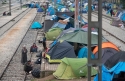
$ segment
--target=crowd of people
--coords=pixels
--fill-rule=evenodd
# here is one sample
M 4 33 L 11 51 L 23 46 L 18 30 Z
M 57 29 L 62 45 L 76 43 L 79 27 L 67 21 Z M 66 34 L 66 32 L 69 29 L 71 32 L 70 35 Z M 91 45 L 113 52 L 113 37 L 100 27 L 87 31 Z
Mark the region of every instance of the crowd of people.
M 22 47 L 21 54 L 22 52 L 21 57 L 21 62 L 23 66 L 24 64 L 24 70 L 26 74 L 32 73 L 31 72 L 33 69 L 33 64 L 30 59 L 29 61 L 27 58 L 28 49 L 27 51 L 26 45 L 25 45 Z M 36 43 L 32 43 L 34 44 L 30 47 L 30 52 L 29 50 L 30 54 L 37 53 L 38 51 L 38 45 L 37 47 Z M 46 38 L 44 33 L 43 36 L 43 37 L 41 41 L 38 42 L 43 44 L 43 51 L 45 51 L 47 47 L 46 46 Z

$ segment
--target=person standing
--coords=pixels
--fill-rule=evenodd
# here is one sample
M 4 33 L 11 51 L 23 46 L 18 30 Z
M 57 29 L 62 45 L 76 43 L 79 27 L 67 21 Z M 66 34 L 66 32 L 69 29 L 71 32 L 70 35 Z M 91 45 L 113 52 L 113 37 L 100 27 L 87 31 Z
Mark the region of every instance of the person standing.
M 111 18 L 113 14 L 113 9 L 111 7 L 110 12 Z
M 22 49 L 22 53 L 21 62 L 23 65 L 27 62 L 27 52 L 28 52 L 25 45 L 24 45 Z
M 43 41 L 42 42 L 44 50 L 46 50 L 47 46 L 46 48 L 46 38 L 44 33 L 43 36 Z

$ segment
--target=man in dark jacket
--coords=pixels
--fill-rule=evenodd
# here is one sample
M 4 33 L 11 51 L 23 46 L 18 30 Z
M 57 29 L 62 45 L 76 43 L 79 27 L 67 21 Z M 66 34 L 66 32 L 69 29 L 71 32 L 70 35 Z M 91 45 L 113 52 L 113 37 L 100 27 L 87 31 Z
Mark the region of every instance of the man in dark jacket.
M 26 74 L 29 74 L 30 70 L 31 72 L 33 68 L 31 61 L 32 60 L 30 60 L 26 62 L 24 66 L 24 70 Z

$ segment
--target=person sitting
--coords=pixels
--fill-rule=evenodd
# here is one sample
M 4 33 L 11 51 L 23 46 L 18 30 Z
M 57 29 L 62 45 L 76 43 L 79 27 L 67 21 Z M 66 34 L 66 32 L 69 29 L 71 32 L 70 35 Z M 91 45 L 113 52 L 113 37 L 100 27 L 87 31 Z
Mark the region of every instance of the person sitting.
M 33 44 L 30 48 L 30 53 L 33 52 L 37 52 L 38 47 L 37 47 L 35 43 L 33 43 Z
M 6 16 L 6 10 L 3 14 L 3 16 Z
M 8 12 L 7 15 L 11 15 L 11 12 Z
M 29 61 L 27 61 L 24 65 L 24 70 L 26 74 L 28 74 L 32 71 L 33 67 L 30 59 Z

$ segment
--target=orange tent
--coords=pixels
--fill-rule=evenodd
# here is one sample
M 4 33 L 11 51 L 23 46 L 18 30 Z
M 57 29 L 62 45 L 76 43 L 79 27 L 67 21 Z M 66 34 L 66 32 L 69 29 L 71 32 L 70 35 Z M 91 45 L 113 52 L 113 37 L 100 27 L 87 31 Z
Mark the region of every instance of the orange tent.
M 112 48 L 118 51 L 119 51 L 119 48 L 117 46 L 110 42 L 103 42 L 102 44 L 102 48 Z M 98 51 L 98 46 L 96 46 L 93 51 L 93 54 L 96 54 Z

